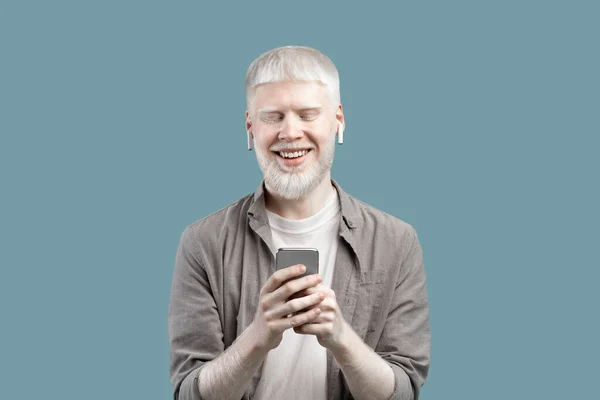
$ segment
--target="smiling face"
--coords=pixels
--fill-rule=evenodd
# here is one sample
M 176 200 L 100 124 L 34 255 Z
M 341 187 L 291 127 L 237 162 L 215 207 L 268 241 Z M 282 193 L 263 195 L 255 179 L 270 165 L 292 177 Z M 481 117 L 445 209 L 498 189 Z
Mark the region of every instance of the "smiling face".
M 325 86 L 317 82 L 287 82 L 261 84 L 256 87 L 251 105 L 252 110 L 246 111 L 246 128 L 252 132 L 258 164 L 264 175 L 266 187 L 287 199 L 298 199 L 307 195 L 319 185 L 324 179 L 328 179 L 334 156 L 335 142 L 338 122 L 344 123 L 341 105 L 335 107 L 332 103 Z

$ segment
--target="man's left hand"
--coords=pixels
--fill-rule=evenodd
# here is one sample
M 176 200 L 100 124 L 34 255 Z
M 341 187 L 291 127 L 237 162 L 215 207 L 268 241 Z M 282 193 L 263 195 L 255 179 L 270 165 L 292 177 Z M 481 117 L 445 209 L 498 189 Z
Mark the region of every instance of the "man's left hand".
M 322 301 L 311 308 L 319 308 L 321 311 L 320 315 L 309 323 L 293 328 L 297 334 L 311 334 L 316 336 L 320 345 L 334 352 L 342 347 L 348 331 L 351 328 L 345 321 L 336 300 L 335 292 L 331 289 L 321 285 L 306 289 L 298 293 L 298 297 L 309 295 L 320 292 L 324 293 L 325 297 Z

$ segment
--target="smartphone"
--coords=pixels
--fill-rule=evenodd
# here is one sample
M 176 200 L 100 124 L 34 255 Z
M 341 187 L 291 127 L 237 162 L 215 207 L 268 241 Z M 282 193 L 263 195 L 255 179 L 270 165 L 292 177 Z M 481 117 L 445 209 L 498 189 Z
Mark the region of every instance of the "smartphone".
M 315 248 L 279 248 L 276 254 L 276 269 L 278 270 L 299 264 L 305 265 L 306 271 L 301 275 L 293 278 L 294 280 L 308 275 L 317 274 L 319 270 L 319 251 Z

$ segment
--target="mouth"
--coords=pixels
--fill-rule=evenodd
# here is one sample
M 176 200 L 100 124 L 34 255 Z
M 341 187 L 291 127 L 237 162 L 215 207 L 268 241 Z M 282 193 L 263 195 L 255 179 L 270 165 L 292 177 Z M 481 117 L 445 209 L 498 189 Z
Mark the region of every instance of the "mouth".
M 305 150 L 287 151 L 275 151 L 274 153 L 278 155 L 280 157 L 286 159 L 294 159 L 299 158 L 305 156 L 309 151 L 310 153 L 311 149 L 303 149 Z
M 302 149 L 304 150 L 286 151 L 274 151 L 274 152 L 284 165 L 289 166 L 296 166 L 301 164 L 305 160 L 307 155 L 313 150 L 311 149 Z

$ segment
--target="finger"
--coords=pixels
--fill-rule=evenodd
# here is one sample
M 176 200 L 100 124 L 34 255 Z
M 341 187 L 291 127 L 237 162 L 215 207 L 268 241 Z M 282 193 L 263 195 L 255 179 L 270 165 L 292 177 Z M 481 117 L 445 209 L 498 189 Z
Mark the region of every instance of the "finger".
M 336 310 L 336 304 L 334 300 L 330 298 L 326 297 L 323 297 L 322 301 L 321 301 L 310 308 L 314 308 L 318 306 L 321 310 L 323 312 L 335 312 Z M 325 296 L 325 294 L 321 293 L 323 296 Z M 312 296 L 316 294 L 311 295 Z
M 311 321 L 310 323 L 314 324 L 321 323 L 325 323 L 334 322 L 336 318 L 336 316 L 334 312 L 330 311 L 326 311 L 322 308 L 320 304 L 312 307 L 306 310 L 307 311 L 311 309 L 316 308 L 318 307 L 321 311 L 318 317 Z
M 292 280 L 286 283 L 274 291 L 272 294 L 275 302 L 281 302 L 285 301 L 293 295 L 298 292 L 309 287 L 315 286 L 321 282 L 322 278 L 317 274 L 313 274 L 297 279 Z
M 295 293 L 294 295 L 290 296 L 290 298 L 295 298 L 307 296 L 321 291 L 323 291 L 319 289 L 323 286 L 319 283 L 318 285 L 301 290 Z
M 321 312 L 319 308 L 316 308 L 311 310 L 301 313 L 289 318 L 281 318 L 270 322 L 270 326 L 275 330 L 279 332 L 282 332 L 288 329 L 310 323 L 313 320 L 318 317 Z
M 293 266 L 287 267 L 277 271 L 271 275 L 263 287 L 260 293 L 271 293 L 278 289 L 286 280 L 296 277 L 302 274 L 306 271 L 306 266 L 299 264 Z
M 325 298 L 323 293 L 316 293 L 311 295 L 289 301 L 272 310 L 265 312 L 265 319 L 269 320 L 273 320 L 291 315 L 294 316 L 299 314 L 307 308 L 312 309 L 316 308 L 321 301 Z
M 322 336 L 328 333 L 329 329 L 326 324 L 312 323 L 308 323 L 303 325 L 294 327 L 294 332 L 298 334 Z
M 331 289 L 321 284 L 318 284 L 318 285 L 304 289 L 298 292 L 291 296 L 290 295 L 290 299 L 295 298 L 301 297 L 313 294 L 314 293 L 322 292 L 326 294 L 326 297 L 330 297 L 335 298 L 335 292 Z

